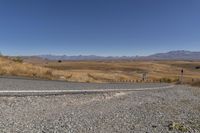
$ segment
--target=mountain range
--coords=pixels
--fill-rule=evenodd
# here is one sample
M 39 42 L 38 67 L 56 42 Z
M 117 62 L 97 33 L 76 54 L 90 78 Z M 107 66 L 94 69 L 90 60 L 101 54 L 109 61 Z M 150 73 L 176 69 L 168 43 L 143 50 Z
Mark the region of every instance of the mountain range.
M 179 51 L 172 51 L 165 53 L 157 53 L 152 55 L 146 56 L 101 56 L 91 55 L 83 56 L 85 55 L 74 56 L 70 56 L 64 55 L 60 56 L 56 55 L 38 55 L 35 57 L 39 57 L 44 59 L 53 60 L 200 60 L 200 52 L 196 52 L 181 50 L 177 50 Z
M 177 51 L 172 51 L 165 53 L 159 53 L 143 57 L 139 57 L 140 59 L 144 59 L 157 60 L 200 60 L 200 52 L 196 52 L 181 50 Z

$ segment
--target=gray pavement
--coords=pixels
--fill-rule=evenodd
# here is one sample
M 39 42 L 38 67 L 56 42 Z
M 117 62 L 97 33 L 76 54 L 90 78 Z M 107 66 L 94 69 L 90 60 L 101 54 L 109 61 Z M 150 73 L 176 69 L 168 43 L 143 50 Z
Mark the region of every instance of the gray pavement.
M 163 89 L 173 87 L 172 85 L 160 83 L 80 83 L 57 81 L 37 80 L 30 79 L 16 78 L 5 77 L 1 77 L 0 80 L 0 96 L 17 95 L 23 96 L 24 95 L 54 95 L 70 93 L 94 93 L 101 92 L 126 91 L 130 91 L 134 90 L 136 91 L 140 90 L 159 89 Z
M 149 91 L 110 92 L 89 94 L 81 94 L 71 95 L 71 94 L 51 96 L 40 96 L 10 97 L 0 97 L 0 132 L 3 133 L 184 133 L 200 133 L 200 89 L 186 86 L 174 86 L 173 88 L 167 89 L 161 89 Z

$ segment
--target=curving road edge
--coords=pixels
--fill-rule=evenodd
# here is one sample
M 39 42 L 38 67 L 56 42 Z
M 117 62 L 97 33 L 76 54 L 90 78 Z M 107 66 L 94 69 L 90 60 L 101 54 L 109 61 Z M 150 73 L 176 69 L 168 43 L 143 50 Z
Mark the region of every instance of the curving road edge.
M 157 90 L 173 88 L 176 85 L 166 85 L 168 86 L 156 87 L 139 88 L 129 89 L 95 89 L 93 90 L 89 89 L 79 90 L 0 90 L 0 96 L 38 96 L 53 95 L 57 95 L 74 94 L 84 94 L 99 93 L 112 92 L 116 92 L 133 91 L 146 91 Z

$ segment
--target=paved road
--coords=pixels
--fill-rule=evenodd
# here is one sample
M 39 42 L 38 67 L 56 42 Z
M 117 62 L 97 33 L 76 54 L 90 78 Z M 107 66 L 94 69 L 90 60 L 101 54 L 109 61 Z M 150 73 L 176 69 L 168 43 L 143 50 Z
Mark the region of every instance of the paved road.
M 40 80 L 24 79 L 0 77 L 0 95 L 45 95 L 56 94 L 77 93 L 92 93 L 110 91 L 129 91 L 136 90 L 157 89 L 161 89 L 168 88 L 172 87 L 172 86 L 168 84 L 154 83 L 140 83 L 136 84 L 130 83 L 104 83 L 100 84 L 96 83 L 76 83 L 57 81 L 50 81 Z
M 72 133 L 87 132 L 87 133 L 102 132 L 111 133 L 115 132 L 124 133 L 128 132 L 139 133 L 178 133 L 184 131 L 182 130 L 192 133 L 200 133 L 200 89 L 181 85 L 173 87 L 167 84 L 99 84 L 77 83 L 71 83 L 51 81 L 43 81 L 19 79 L 12 79 L 0 78 L 0 94 L 5 95 L 2 91 L 10 91 L 13 93 L 8 93 L 9 97 L 0 96 L 0 133 L 51 133 L 55 132 L 59 133 L 68 132 Z M 21 92 L 14 95 L 19 95 L 21 97 L 15 96 L 10 97 L 10 94 L 14 94 L 12 91 L 30 91 L 28 94 L 41 95 L 41 91 L 66 91 L 75 90 L 81 92 L 81 93 L 74 95 L 33 96 L 21 96 L 22 95 L 27 95 L 27 93 L 22 94 Z M 85 88 L 88 91 L 98 91 L 100 90 L 107 91 L 115 89 L 116 92 L 97 93 L 93 93 L 89 95 L 84 95 Z M 135 90 L 133 91 L 122 91 L 118 92 L 119 88 L 121 90 Z M 146 90 L 149 89 L 153 89 L 154 90 L 142 91 L 134 91 L 137 90 Z M 67 92 L 63 92 L 59 94 L 64 94 Z M 54 93 L 45 93 L 49 95 Z M 30 93 L 33 89 L 35 92 Z M 173 127 L 174 124 L 178 126 Z
M 95 93 L 88 95 L 81 94 L 71 95 L 44 96 L 6 97 L 0 97 L 0 133 L 97 133 L 163 133 L 181 133 L 186 130 L 186 133 L 200 133 L 200 89 L 186 86 L 174 86 L 174 88 L 161 90 L 144 91 L 122 92 L 100 93 Z M 177 126 L 171 126 L 175 124 Z

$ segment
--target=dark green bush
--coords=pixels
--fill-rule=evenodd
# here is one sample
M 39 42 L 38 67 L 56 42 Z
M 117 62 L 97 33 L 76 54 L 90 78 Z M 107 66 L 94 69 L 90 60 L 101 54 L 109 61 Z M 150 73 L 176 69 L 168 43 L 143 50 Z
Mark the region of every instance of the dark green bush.
M 12 59 L 14 62 L 23 63 L 23 59 L 19 58 L 21 57 L 17 57 Z
M 168 78 L 162 78 L 161 77 L 160 82 L 168 83 L 172 83 L 174 81 L 172 79 Z

